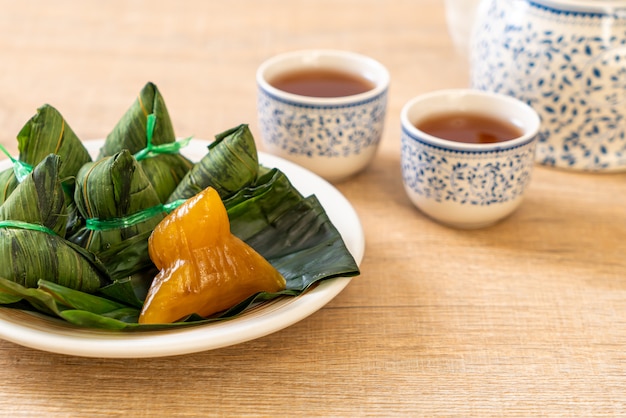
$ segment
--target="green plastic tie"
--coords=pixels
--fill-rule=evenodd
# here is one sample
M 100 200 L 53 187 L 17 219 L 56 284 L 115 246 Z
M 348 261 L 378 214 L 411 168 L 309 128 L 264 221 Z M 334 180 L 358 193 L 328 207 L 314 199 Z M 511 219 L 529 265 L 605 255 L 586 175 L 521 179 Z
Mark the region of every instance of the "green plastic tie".
M 5 147 L 0 144 L 0 150 L 11 160 L 13 164 L 13 168 L 16 178 L 20 183 L 33 171 L 33 167 L 26 163 L 12 157 Z
M 15 220 L 7 220 L 3 221 L 0 221 L 0 228 L 12 228 L 30 230 L 42 232 L 46 233 L 50 235 L 58 235 L 54 231 L 42 225 L 34 224 L 26 222 Z
M 186 201 L 184 198 L 167 204 L 160 204 L 125 217 L 114 218 L 102 220 L 95 218 L 86 219 L 86 228 L 95 231 L 103 231 L 115 229 L 120 229 L 130 227 L 146 221 L 159 214 L 164 212 L 168 214 Z
M 179 152 L 181 148 L 186 147 L 192 138 L 191 136 L 175 142 L 158 145 L 153 145 L 152 142 L 153 135 L 156 122 L 156 115 L 152 114 L 147 115 L 146 134 L 147 146 L 135 154 L 134 156 L 137 161 L 140 161 L 145 159 L 154 157 L 161 154 L 174 154 Z

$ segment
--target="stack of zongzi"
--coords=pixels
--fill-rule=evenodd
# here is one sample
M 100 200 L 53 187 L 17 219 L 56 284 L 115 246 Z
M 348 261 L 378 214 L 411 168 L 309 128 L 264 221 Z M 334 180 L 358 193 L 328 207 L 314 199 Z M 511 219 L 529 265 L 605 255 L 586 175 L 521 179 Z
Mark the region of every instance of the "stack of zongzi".
M 134 102 L 107 137 L 95 161 L 58 111 L 49 105 L 43 105 L 19 132 L 19 159 L 11 159 L 14 166 L 0 173 L 0 305 L 32 309 L 58 316 L 76 325 L 120 329 L 138 327 L 137 319 L 151 283 L 158 287 L 169 280 L 164 273 L 155 280 L 153 263 L 148 250 L 148 239 L 171 209 L 211 192 L 211 204 L 199 205 L 192 216 L 179 223 L 191 206 L 187 204 L 161 228 L 161 253 L 154 259 L 163 261 L 162 255 L 167 256 L 168 266 L 176 270 L 192 261 L 201 266 L 228 264 L 230 270 L 216 269 L 213 278 L 229 277 L 227 293 L 215 293 L 208 307 L 206 290 L 224 284 L 206 281 L 193 306 L 184 287 L 198 282 L 187 280 L 180 286 L 170 282 L 164 299 L 177 294 L 186 310 L 167 319 L 176 321 L 190 314 L 189 321 L 211 320 L 198 315 L 235 316 L 254 303 L 282 295 L 298 295 L 320 280 L 338 276 L 352 276 L 359 273 L 358 267 L 316 196 L 303 197 L 280 170 L 260 166 L 254 139 L 247 125 L 242 124 L 217 135 L 204 156 L 194 165 L 178 151 L 187 141 L 176 141 L 173 126 L 162 96 L 153 83 L 146 83 Z M 273 286 L 250 286 L 260 274 L 253 266 L 263 264 Z M 203 218 L 208 207 L 220 209 L 219 215 L 210 222 Z M 208 274 L 206 268 L 194 268 L 194 275 Z M 231 259 L 233 247 L 244 256 Z M 257 256 L 249 258 L 248 246 Z M 192 232 L 196 245 L 189 245 Z
M 104 265 L 107 282 L 127 277 L 152 265 L 147 250 L 147 239 L 154 228 L 165 215 L 163 204 L 193 165 L 190 161 L 178 152 L 184 141 L 176 142 L 173 127 L 163 98 L 154 83 L 146 83 L 137 98 L 107 137 L 97 160 L 93 161 L 88 151 L 58 111 L 50 105 L 41 106 L 18 134 L 19 159 L 12 159 L 15 166 L 0 173 L 0 204 L 7 203 L 0 208 L 1 219 L 14 222 L 14 226 L 2 228 L 3 237 L 44 234 L 36 226 L 53 232 L 42 243 L 59 239 L 93 258 L 97 270 Z M 5 249 L 4 256 L 23 259 L 36 266 L 32 259 L 37 251 L 33 250 L 27 255 L 28 246 L 11 238 L 16 250 Z M 50 161 L 40 167 L 37 175 L 32 175 L 33 167 L 52 155 L 56 156 L 56 169 Z M 22 261 L 6 262 L 0 276 L 12 278 L 14 274 L 5 269 Z M 50 225 L 52 218 L 38 219 L 37 213 L 50 215 L 55 212 L 54 225 Z M 22 280 L 17 277 L 16 281 L 32 286 L 36 286 L 36 279 Z M 33 196 L 44 191 L 46 196 L 33 205 Z M 36 227 L 24 226 L 20 229 L 15 227 L 18 221 L 32 224 Z M 59 187 L 51 187 L 54 175 L 59 178 Z M 57 268 L 48 266 L 51 272 L 58 272 Z

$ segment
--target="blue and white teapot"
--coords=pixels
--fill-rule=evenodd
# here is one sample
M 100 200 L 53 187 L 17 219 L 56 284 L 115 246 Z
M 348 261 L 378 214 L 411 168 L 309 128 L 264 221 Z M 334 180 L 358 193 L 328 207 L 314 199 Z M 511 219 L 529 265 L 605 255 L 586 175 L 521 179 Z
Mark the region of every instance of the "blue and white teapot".
M 601 172 L 626 171 L 626 1 L 596 0 L 483 0 L 478 7 L 470 49 L 471 85 L 475 88 L 508 94 L 529 103 L 542 117 L 542 128 L 536 152 L 536 162 L 560 168 Z

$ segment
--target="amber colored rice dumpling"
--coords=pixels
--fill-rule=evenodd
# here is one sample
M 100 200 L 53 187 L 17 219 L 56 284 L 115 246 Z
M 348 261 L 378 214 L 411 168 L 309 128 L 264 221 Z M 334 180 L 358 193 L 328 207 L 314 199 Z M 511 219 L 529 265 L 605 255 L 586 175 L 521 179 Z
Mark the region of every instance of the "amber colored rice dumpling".
M 229 308 L 259 292 L 277 292 L 285 288 L 286 281 L 275 268 L 251 247 L 231 233 L 227 212 L 217 192 L 209 187 L 180 206 L 163 220 L 155 229 L 149 240 L 150 257 L 159 270 L 150 288 L 139 319 L 139 323 L 152 324 L 175 322 L 193 314 L 207 317 Z

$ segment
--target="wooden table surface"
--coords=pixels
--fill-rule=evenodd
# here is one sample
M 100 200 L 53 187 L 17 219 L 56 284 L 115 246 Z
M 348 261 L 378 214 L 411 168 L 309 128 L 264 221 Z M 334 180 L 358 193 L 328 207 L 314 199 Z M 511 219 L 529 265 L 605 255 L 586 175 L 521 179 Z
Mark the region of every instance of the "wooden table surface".
M 332 47 L 369 54 L 388 66 L 392 79 L 384 137 L 375 161 L 365 172 L 336 186 L 356 209 L 365 231 L 366 249 L 361 275 L 324 308 L 291 327 L 259 339 L 221 349 L 172 357 L 148 359 L 95 359 L 52 354 L 0 340 L 0 415 L 13 417 L 202 416 L 617 416 L 626 412 L 626 174 L 576 174 L 537 166 L 525 203 L 512 217 L 497 225 L 477 231 L 454 230 L 430 221 L 411 205 L 403 190 L 400 169 L 400 108 L 415 95 L 437 89 L 468 86 L 468 62 L 454 50 L 446 29 L 443 2 L 436 0 L 339 0 L 125 1 L 0 1 L 0 142 L 13 153 L 17 151 L 15 135 L 41 104 L 49 103 L 58 108 L 81 139 L 105 137 L 147 80 L 155 82 L 165 97 L 178 135 L 206 138 L 245 121 L 257 137 L 255 70 L 262 60 L 276 53 L 303 48 Z

